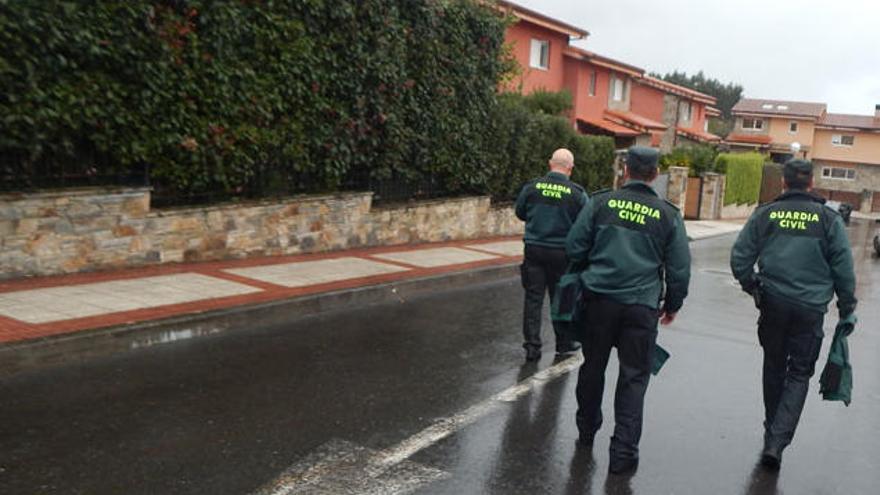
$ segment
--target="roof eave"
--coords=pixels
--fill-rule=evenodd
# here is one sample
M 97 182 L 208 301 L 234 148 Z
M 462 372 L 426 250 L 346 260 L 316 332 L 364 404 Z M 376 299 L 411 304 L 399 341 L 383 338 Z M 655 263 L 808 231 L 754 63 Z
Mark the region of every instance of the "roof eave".
M 590 35 L 589 31 L 558 20 L 514 3 L 503 0 L 497 0 L 497 7 L 507 13 L 512 14 L 521 20 L 552 30 L 565 34 L 572 38 L 579 39 L 585 39 Z

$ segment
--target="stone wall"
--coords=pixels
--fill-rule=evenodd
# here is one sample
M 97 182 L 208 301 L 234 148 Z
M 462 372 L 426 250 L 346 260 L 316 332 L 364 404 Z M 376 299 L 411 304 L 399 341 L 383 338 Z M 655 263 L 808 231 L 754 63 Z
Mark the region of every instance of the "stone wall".
M 668 168 L 669 178 L 669 182 L 667 192 L 667 200 L 674 204 L 683 211 L 687 196 L 687 191 L 688 175 L 689 169 L 686 167 L 673 167 Z
M 705 173 L 703 176 L 702 195 L 700 205 L 699 218 L 702 220 L 716 220 L 721 218 L 725 188 L 725 176 L 717 173 Z
M 745 219 L 751 216 L 751 215 L 757 207 L 757 204 L 751 205 L 741 205 L 731 204 L 733 205 L 722 206 L 720 219 Z
M 0 195 L 0 279 L 101 270 L 173 262 L 210 260 L 316 252 L 373 246 L 466 239 L 522 233 L 523 225 L 515 217 L 511 207 L 495 208 L 488 197 L 472 197 L 422 202 L 394 207 L 372 208 L 372 193 L 348 193 L 332 195 L 295 197 L 280 201 L 168 210 L 151 211 L 149 189 L 94 190 L 86 189 L 51 193 Z

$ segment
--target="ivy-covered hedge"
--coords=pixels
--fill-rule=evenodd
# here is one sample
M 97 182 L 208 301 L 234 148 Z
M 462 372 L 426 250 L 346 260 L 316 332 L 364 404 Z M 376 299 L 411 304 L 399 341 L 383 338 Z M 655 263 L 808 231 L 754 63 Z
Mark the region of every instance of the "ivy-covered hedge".
M 260 180 L 288 181 L 305 180 L 316 190 L 333 190 L 349 175 L 435 177 L 453 192 L 481 185 L 487 121 L 495 105 L 497 84 L 507 65 L 502 55 L 505 20 L 487 6 L 474 1 L 390 0 L 335 0 L 262 1 L 158 0 L 55 1 L 1 0 L 0 15 L 0 154 L 22 158 L 14 173 L 27 174 L 35 163 L 72 163 L 97 153 L 109 169 L 149 163 L 155 180 L 182 191 L 241 190 Z
M 581 135 L 575 131 L 567 118 L 557 115 L 551 115 L 536 102 L 548 100 L 546 92 L 526 97 L 516 94 L 502 95 L 489 123 L 487 144 L 491 147 L 486 154 L 487 189 L 498 199 L 507 200 L 515 198 L 524 183 L 547 172 L 548 161 L 554 150 L 563 147 L 570 149 L 574 155 L 575 165 L 571 178 L 589 191 L 610 186 L 613 178 L 614 145 L 613 138 Z
M 499 83 L 511 67 L 503 41 L 507 21 L 487 3 L 474 0 L 300 0 L 296 1 L 128 0 L 41 0 L 0 0 L 0 182 L 7 177 L 26 185 L 37 174 L 55 174 L 63 167 L 101 176 L 148 167 L 154 186 L 167 193 L 196 196 L 210 192 L 218 198 L 299 191 L 322 192 L 350 186 L 352 178 L 427 183 L 449 194 L 477 192 L 512 198 L 522 182 L 543 171 L 552 149 L 570 146 L 576 155 L 575 179 L 591 188 L 610 184 L 613 147 L 609 139 L 579 137 L 565 120 L 545 113 L 570 103 L 570 95 L 545 94 L 527 107 L 515 97 L 497 96 Z
M 726 174 L 724 205 L 739 204 L 746 204 L 751 205 L 759 202 L 765 156 L 758 153 L 725 153 L 717 155 L 715 169 Z

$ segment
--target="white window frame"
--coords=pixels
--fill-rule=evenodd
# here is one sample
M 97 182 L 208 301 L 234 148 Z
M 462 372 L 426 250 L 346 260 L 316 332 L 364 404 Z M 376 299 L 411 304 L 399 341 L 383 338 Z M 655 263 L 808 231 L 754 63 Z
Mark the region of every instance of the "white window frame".
M 750 131 L 760 131 L 764 129 L 763 123 L 763 119 L 758 118 L 744 117 L 741 125 L 743 130 Z M 746 124 L 747 120 L 752 122 L 752 126 L 747 127 Z
M 796 121 L 790 121 L 789 124 L 789 134 L 797 134 L 799 130 L 799 123 Z
M 708 134 L 709 128 L 709 122 L 708 117 L 705 121 L 704 119 L 704 132 L 707 132 Z
M 625 80 L 614 74 L 611 81 L 611 97 L 612 101 L 617 102 L 621 102 L 625 101 L 626 97 L 626 87 Z M 618 88 L 619 90 L 619 99 L 618 96 Z
M 550 48 L 550 42 L 547 40 L 531 39 L 530 50 L 530 62 L 529 60 L 530 67 L 542 70 L 549 70 Z
M 824 166 L 822 169 L 822 178 L 826 180 L 834 180 L 855 181 L 857 176 L 857 172 L 855 168 L 843 167 Z M 837 171 L 842 172 L 842 176 L 836 177 L 834 176 Z
M 833 146 L 844 147 L 850 147 L 854 146 L 854 141 L 855 135 L 845 134 L 833 134 L 831 140 Z M 845 143 L 843 139 L 847 137 L 851 139 L 849 143 Z
M 681 124 L 685 123 L 689 124 L 691 122 L 692 114 L 692 106 L 690 101 L 681 101 L 681 112 L 679 116 L 679 123 Z
M 592 70 L 589 77 L 588 86 L 588 96 L 596 96 L 597 80 L 598 76 L 596 70 Z

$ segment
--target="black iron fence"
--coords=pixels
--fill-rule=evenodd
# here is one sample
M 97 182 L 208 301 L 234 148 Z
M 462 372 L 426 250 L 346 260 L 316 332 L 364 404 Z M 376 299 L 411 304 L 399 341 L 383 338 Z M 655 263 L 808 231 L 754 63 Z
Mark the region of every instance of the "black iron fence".
M 204 205 L 286 197 L 299 194 L 328 193 L 336 191 L 370 191 L 374 193 L 373 204 L 382 204 L 447 197 L 451 193 L 438 178 L 432 175 L 413 178 L 394 173 L 386 177 L 377 177 L 367 170 L 350 173 L 340 181 L 339 187 L 333 188 L 321 187 L 325 180 L 302 173 L 291 173 L 272 166 L 256 167 L 254 175 L 239 186 L 229 187 L 219 184 L 194 190 L 182 189 L 152 173 L 150 167 L 144 164 L 122 168 L 106 157 L 96 153 L 89 153 L 76 160 L 54 159 L 50 156 L 35 161 L 20 153 L 0 153 L 0 193 L 20 192 L 101 186 L 150 187 L 152 207 L 157 208 Z

